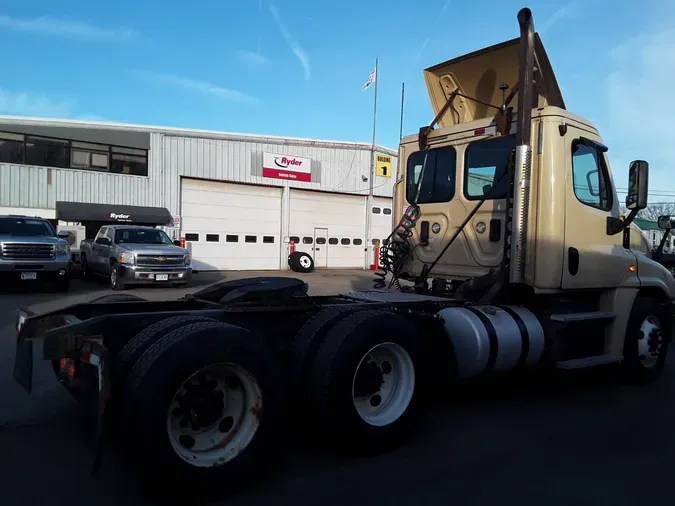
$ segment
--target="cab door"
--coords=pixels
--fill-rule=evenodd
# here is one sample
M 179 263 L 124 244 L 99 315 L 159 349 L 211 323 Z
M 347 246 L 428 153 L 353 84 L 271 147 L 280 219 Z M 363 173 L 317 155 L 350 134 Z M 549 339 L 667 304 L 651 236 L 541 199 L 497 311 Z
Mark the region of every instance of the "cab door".
M 598 136 L 591 132 L 569 125 L 564 140 L 564 152 L 560 160 L 566 168 L 565 231 L 564 238 L 560 238 L 564 243 L 564 263 L 562 277 L 562 288 L 567 289 L 606 288 L 617 287 L 631 274 L 628 266 L 636 262 L 634 254 L 623 245 L 623 234 L 607 235 L 607 217 L 620 218 L 619 202 L 613 187 L 606 154 L 607 148 L 602 145 Z

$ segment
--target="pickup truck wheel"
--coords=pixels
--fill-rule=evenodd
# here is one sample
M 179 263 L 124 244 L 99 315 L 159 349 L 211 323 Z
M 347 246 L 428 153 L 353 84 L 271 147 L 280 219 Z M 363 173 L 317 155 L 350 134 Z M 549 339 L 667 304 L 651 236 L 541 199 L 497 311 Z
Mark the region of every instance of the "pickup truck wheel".
M 90 281 L 92 278 L 91 272 L 88 265 L 87 257 L 85 256 L 81 256 L 80 262 L 80 266 L 81 276 L 83 281 Z
M 110 285 L 112 290 L 123 290 L 126 288 L 124 280 L 120 278 L 119 271 L 119 267 L 117 264 L 111 265 L 109 277 Z
M 215 321 L 189 324 L 172 331 L 149 347 L 132 368 L 125 385 L 126 398 L 131 408 L 126 413 L 131 431 L 131 449 L 148 486 L 155 490 L 170 494 L 200 490 L 232 490 L 258 477 L 273 460 L 284 413 L 282 377 L 277 356 L 258 335 L 242 328 Z
M 627 382 L 633 384 L 646 384 L 655 381 L 662 373 L 667 355 L 670 337 L 667 333 L 667 317 L 659 299 L 651 297 L 638 296 L 633 305 L 626 330 L 623 353 L 624 359 L 621 365 L 622 378 Z
M 330 444 L 362 454 L 375 454 L 394 449 L 411 437 L 417 426 L 423 406 L 420 390 L 420 372 L 423 368 L 423 340 L 416 327 L 411 321 L 390 311 L 376 310 L 364 310 L 341 319 L 330 331 L 318 351 L 312 368 L 310 380 L 310 394 L 319 416 L 320 430 L 326 434 Z

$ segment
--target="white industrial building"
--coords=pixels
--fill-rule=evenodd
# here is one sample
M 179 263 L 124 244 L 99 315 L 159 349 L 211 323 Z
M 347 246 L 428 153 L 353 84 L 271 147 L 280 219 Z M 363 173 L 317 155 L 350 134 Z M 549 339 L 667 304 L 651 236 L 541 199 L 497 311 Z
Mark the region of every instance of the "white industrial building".
M 336 142 L 109 123 L 0 116 L 0 214 L 25 214 L 41 216 L 77 231 L 76 246 L 84 236 L 91 237 L 103 222 L 143 223 L 164 226 L 173 238 L 184 237 L 196 270 L 287 269 L 288 241 L 298 242 L 296 249 L 313 255 L 316 268 L 368 268 L 372 262 L 372 243 L 389 235 L 392 227 L 392 197 L 397 171 L 397 151 L 364 143 Z M 372 156 L 378 162 L 371 178 Z

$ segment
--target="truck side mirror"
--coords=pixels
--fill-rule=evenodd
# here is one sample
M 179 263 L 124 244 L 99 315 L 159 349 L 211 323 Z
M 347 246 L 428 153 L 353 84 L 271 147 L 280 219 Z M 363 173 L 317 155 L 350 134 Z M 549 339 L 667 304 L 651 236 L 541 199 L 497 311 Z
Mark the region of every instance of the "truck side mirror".
M 172 241 L 174 245 L 180 247 L 181 245 L 180 240 L 174 240 Z
M 642 160 L 636 160 L 630 163 L 629 170 L 629 179 L 628 194 L 626 198 L 626 208 L 631 211 L 638 211 L 646 208 L 648 199 L 648 178 L 649 166 L 647 162 Z
M 70 236 L 70 232 L 61 230 L 57 234 L 57 236 L 62 239 L 66 239 Z
M 663 215 L 658 218 L 657 222 L 660 229 L 666 230 L 670 230 L 674 227 L 675 223 L 675 216 L 665 215 Z

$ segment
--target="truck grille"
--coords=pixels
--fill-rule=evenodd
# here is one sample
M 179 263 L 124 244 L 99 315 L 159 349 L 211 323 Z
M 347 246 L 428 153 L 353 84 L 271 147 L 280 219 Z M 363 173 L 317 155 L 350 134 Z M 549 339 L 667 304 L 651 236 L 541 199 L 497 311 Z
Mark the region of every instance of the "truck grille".
M 180 256 L 174 255 L 167 256 L 149 255 L 137 255 L 137 265 L 142 266 L 159 266 L 182 265 L 184 261 L 184 258 L 181 254 Z
M 54 258 L 54 246 L 47 244 L 28 244 L 15 243 L 11 244 L 2 244 L 2 257 L 6 259 L 50 259 Z

